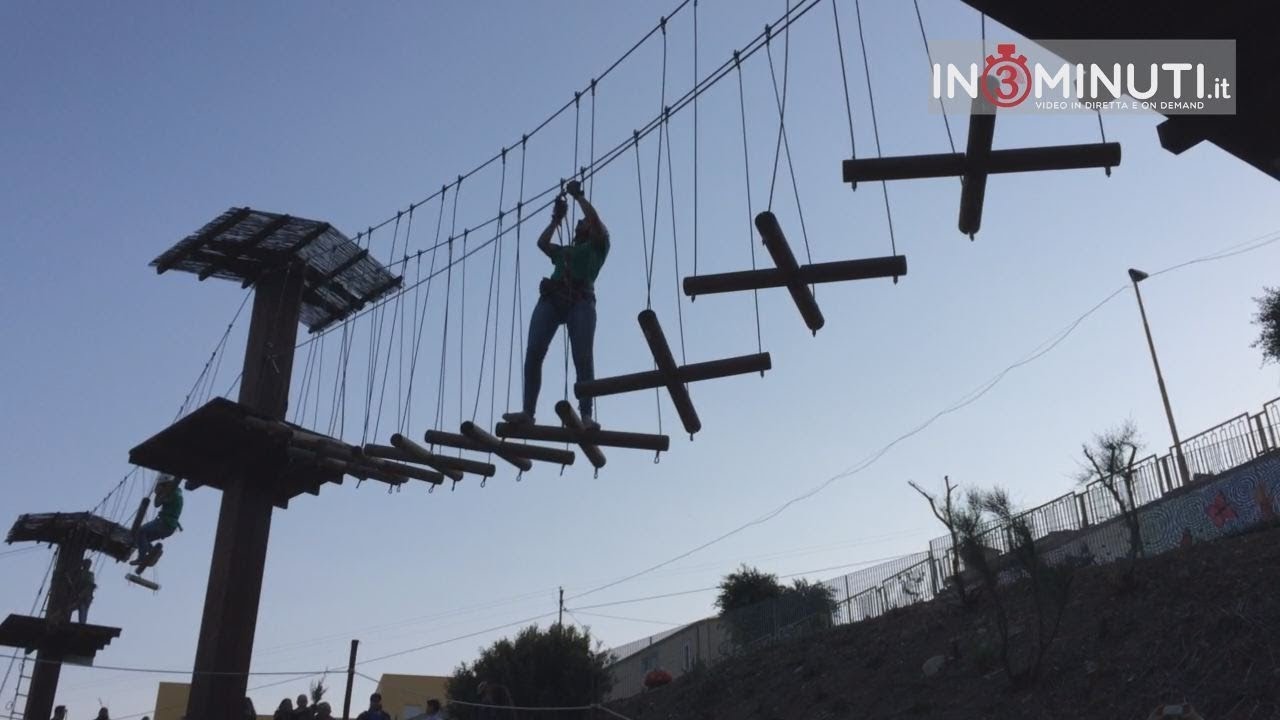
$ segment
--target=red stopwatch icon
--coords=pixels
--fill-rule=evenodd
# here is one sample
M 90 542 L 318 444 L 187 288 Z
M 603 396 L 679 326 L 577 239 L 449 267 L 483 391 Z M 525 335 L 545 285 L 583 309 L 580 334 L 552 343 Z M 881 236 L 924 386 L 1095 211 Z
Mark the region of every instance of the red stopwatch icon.
M 1029 96 L 1033 80 L 1028 61 L 1025 55 L 1016 54 L 1016 47 L 1014 43 L 1006 43 L 997 45 L 998 55 L 987 55 L 983 75 L 985 79 L 982 90 L 990 102 L 998 107 L 1012 107 L 1021 103 Z

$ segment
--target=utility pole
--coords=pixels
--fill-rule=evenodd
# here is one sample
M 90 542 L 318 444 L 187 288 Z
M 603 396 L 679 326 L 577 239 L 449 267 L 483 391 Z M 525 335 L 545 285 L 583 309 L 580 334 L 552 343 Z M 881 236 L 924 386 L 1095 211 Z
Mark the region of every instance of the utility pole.
M 564 591 L 562 585 L 559 589 L 559 613 L 558 624 L 563 625 L 564 599 Z
M 1160 367 L 1138 283 L 1150 277 L 1146 272 L 1130 268 L 1128 273 L 1134 288 L 1139 307 L 1145 333 L 1152 359 L 1164 408 L 1172 437 L 1175 458 L 1182 484 L 1186 485 L 1190 484 L 1191 479 L 1176 426 L 1167 391 Z
M 343 720 L 349 720 L 356 660 L 359 641 L 352 638 L 351 642 L 343 711 Z

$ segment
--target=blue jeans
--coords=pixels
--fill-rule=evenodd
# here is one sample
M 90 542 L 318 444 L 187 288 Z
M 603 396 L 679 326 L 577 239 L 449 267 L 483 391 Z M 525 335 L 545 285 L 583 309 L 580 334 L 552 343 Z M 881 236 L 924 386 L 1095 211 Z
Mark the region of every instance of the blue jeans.
M 170 536 L 175 532 L 159 519 L 154 519 L 140 526 L 135 537 L 135 543 L 138 550 L 138 558 L 141 559 L 151 552 L 153 542 Z
M 597 318 L 594 298 L 589 297 L 570 302 L 550 295 L 542 295 L 535 307 L 530 320 L 528 343 L 524 371 L 523 411 L 533 418 L 535 414 L 542 378 L 542 366 L 550 345 L 560 325 L 566 325 L 577 381 L 594 380 L 593 344 Z M 582 417 L 589 417 L 592 413 L 592 399 L 581 399 L 578 404 Z

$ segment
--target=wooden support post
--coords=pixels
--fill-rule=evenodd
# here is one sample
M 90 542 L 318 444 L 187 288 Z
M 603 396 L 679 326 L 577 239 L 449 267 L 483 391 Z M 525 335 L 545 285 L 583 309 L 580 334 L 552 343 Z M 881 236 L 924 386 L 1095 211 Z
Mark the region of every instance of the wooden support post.
M 670 438 L 666 435 L 647 434 L 604 430 L 587 430 L 583 435 L 593 443 L 600 446 L 664 452 L 669 450 Z M 575 442 L 575 434 L 565 427 L 500 422 L 495 426 L 497 436 L 508 439 L 521 439 L 545 442 L 570 443 Z
M 571 403 L 561 399 L 555 405 L 555 411 L 567 429 L 571 431 L 576 439 L 575 441 L 589 461 L 597 470 L 606 464 L 606 458 L 598 445 L 594 444 L 587 439 L 587 430 Z
M 356 660 L 359 642 L 357 639 L 353 639 L 351 642 L 344 701 L 342 720 L 349 720 Z
M 986 93 L 979 92 L 972 105 L 966 151 L 966 171 L 963 176 L 958 226 L 961 232 L 973 238 L 980 227 L 988 172 L 988 161 L 991 153 L 995 124 L 995 108 L 987 99 Z M 995 78 L 988 75 L 984 81 L 990 86 L 994 86 Z
M 222 497 L 186 716 L 190 720 L 224 720 L 242 715 L 256 625 L 273 507 L 272 489 L 278 479 L 267 473 L 260 476 L 244 476 L 227 483 Z M 254 411 L 271 419 L 285 418 L 304 283 L 301 268 L 282 267 L 264 274 L 258 281 L 243 368 L 239 401 Z
M 647 309 L 639 314 L 638 321 L 657 365 L 658 371 L 663 377 L 666 388 L 687 432 L 694 434 L 701 429 L 701 423 L 684 383 L 678 378 L 678 367 L 654 311 Z
M 85 548 L 81 543 L 66 543 L 59 546 L 49 586 L 50 588 L 44 617 L 50 628 L 70 623 L 73 608 L 70 593 L 73 586 L 72 580 L 79 569 L 85 557 Z M 59 651 L 42 649 L 37 650 L 35 665 L 28 686 L 24 718 L 44 720 L 51 717 L 64 656 Z
M 795 304 L 806 324 L 814 334 L 825 324 L 824 317 L 809 287 L 800 279 L 800 267 L 774 214 L 769 211 L 764 211 L 755 216 L 755 225 L 778 270 L 787 278 L 787 288 Z

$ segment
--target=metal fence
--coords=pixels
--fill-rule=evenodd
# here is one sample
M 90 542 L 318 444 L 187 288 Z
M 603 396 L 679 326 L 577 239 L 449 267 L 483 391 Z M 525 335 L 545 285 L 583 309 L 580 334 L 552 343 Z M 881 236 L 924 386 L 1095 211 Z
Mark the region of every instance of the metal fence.
M 930 540 L 928 549 L 825 581 L 835 610 L 813 614 L 791 600 L 771 600 L 735 612 L 734 624 L 749 629 L 736 638 L 725 627 L 717 628 L 721 638 L 713 652 L 697 656 L 698 664 L 708 664 L 782 639 L 798 637 L 809 632 L 877 617 L 895 609 L 938 597 L 957 565 L 963 571 L 963 562 L 957 562 L 949 535 Z M 1181 446 L 1194 483 L 1197 475 L 1215 475 L 1280 449 L 1280 397 L 1267 402 L 1258 414 L 1243 414 L 1184 440 Z M 1100 479 L 1019 514 L 1037 542 L 1099 525 L 1120 515 L 1123 507 Z M 1150 456 L 1134 464 L 1131 483 L 1115 482 L 1125 507 L 1140 508 L 1184 487 L 1171 449 L 1170 455 Z M 641 688 L 636 672 L 647 671 L 652 663 L 628 662 L 648 648 L 654 659 L 662 656 L 656 649 L 664 643 L 681 641 L 678 635 L 697 623 L 613 648 L 615 679 L 627 687 Z M 1013 543 L 1006 526 L 993 522 L 981 531 L 982 544 L 994 555 L 1008 553 Z M 1107 530 L 1117 535 L 1116 545 L 1127 543 L 1127 530 L 1116 524 Z M 1063 555 L 1065 548 L 1048 549 L 1051 556 Z M 666 667 L 675 676 L 683 673 L 677 668 Z M 710 619 L 699 623 L 726 623 Z

